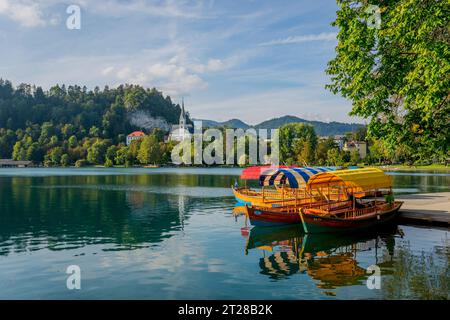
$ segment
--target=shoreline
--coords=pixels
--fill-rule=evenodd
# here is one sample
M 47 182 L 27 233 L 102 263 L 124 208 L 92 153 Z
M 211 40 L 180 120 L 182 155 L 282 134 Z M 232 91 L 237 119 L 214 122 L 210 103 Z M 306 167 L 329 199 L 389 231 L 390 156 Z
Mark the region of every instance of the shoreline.
M 158 168 L 202 168 L 204 169 L 209 168 L 214 169 L 221 168 L 240 169 L 244 169 L 251 166 L 240 166 L 222 165 L 212 166 L 206 165 L 202 166 L 198 165 L 185 166 L 175 165 L 135 165 L 126 167 L 122 165 L 107 166 L 97 165 L 88 165 L 80 167 L 74 166 L 48 166 L 50 167 L 36 165 L 38 166 L 16 167 L 0 167 L 0 169 L 27 169 L 34 168 L 57 169 L 64 169 L 68 168 L 73 169 L 91 168 L 102 169 L 111 169 L 118 168 L 116 169 L 133 168 L 153 169 Z M 450 172 L 450 166 L 444 165 L 415 166 L 393 165 L 383 166 L 373 165 L 361 166 L 361 168 L 372 167 L 378 168 L 384 171 L 390 171 L 394 172 L 399 171 L 433 171 Z M 311 167 L 315 167 L 313 164 Z

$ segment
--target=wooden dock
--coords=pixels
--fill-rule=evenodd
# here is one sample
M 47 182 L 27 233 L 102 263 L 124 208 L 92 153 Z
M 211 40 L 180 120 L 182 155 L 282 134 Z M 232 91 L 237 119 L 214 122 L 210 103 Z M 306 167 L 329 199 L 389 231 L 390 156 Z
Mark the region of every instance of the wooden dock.
M 400 195 L 396 197 L 396 200 L 404 201 L 404 203 L 400 210 L 400 221 L 409 224 L 415 224 L 450 228 L 450 192 L 443 192 L 439 193 L 432 193 L 404 195 Z

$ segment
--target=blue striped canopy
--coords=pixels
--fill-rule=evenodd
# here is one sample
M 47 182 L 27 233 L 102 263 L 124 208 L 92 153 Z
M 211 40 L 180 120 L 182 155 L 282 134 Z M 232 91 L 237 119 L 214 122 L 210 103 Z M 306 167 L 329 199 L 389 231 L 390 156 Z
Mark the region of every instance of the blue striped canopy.
M 288 184 L 290 188 L 299 188 L 306 185 L 309 179 L 314 175 L 318 173 L 328 171 L 333 171 L 337 169 L 334 167 L 300 167 L 298 168 L 281 168 L 269 170 L 262 173 L 259 179 L 259 184 L 262 186 L 279 185 Z

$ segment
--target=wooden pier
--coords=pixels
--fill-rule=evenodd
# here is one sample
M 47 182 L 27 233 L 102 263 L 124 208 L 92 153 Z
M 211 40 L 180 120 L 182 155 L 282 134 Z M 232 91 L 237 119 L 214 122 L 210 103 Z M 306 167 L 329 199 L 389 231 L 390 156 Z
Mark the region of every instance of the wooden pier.
M 400 195 L 396 197 L 396 200 L 404 201 L 404 203 L 400 210 L 400 221 L 409 224 L 414 224 L 444 227 L 450 228 L 450 192 L 441 192 L 439 193 L 432 193 L 404 195 Z

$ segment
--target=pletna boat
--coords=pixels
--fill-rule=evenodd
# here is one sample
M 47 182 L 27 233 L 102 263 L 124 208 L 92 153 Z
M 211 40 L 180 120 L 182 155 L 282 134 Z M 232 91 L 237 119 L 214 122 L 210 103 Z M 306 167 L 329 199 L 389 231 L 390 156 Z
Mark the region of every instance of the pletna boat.
M 320 173 L 314 176 L 308 181 L 307 188 L 311 196 L 322 198 L 303 205 L 290 205 L 271 208 L 252 206 L 246 206 L 248 217 L 252 225 L 263 226 L 276 226 L 290 224 L 301 224 L 306 233 L 334 232 L 346 232 L 375 227 L 393 220 L 396 216 L 402 204 L 400 201 L 394 201 L 392 191 L 392 178 L 379 169 L 375 168 L 364 168 L 366 169 L 344 170 Z M 379 199 L 385 195 L 385 199 Z
M 250 180 L 258 179 L 261 189 L 259 190 L 247 187 L 246 185 L 242 187 L 233 186 L 232 191 L 237 201 L 242 204 L 270 207 L 274 207 L 288 205 L 300 205 L 309 202 L 314 199 L 310 197 L 306 190 L 306 184 L 311 177 L 321 172 L 326 172 L 336 169 L 332 167 L 272 167 L 267 166 L 263 167 L 251 167 L 244 169 L 241 175 L 241 179 L 245 181 Z M 266 188 L 272 186 L 274 188 Z

